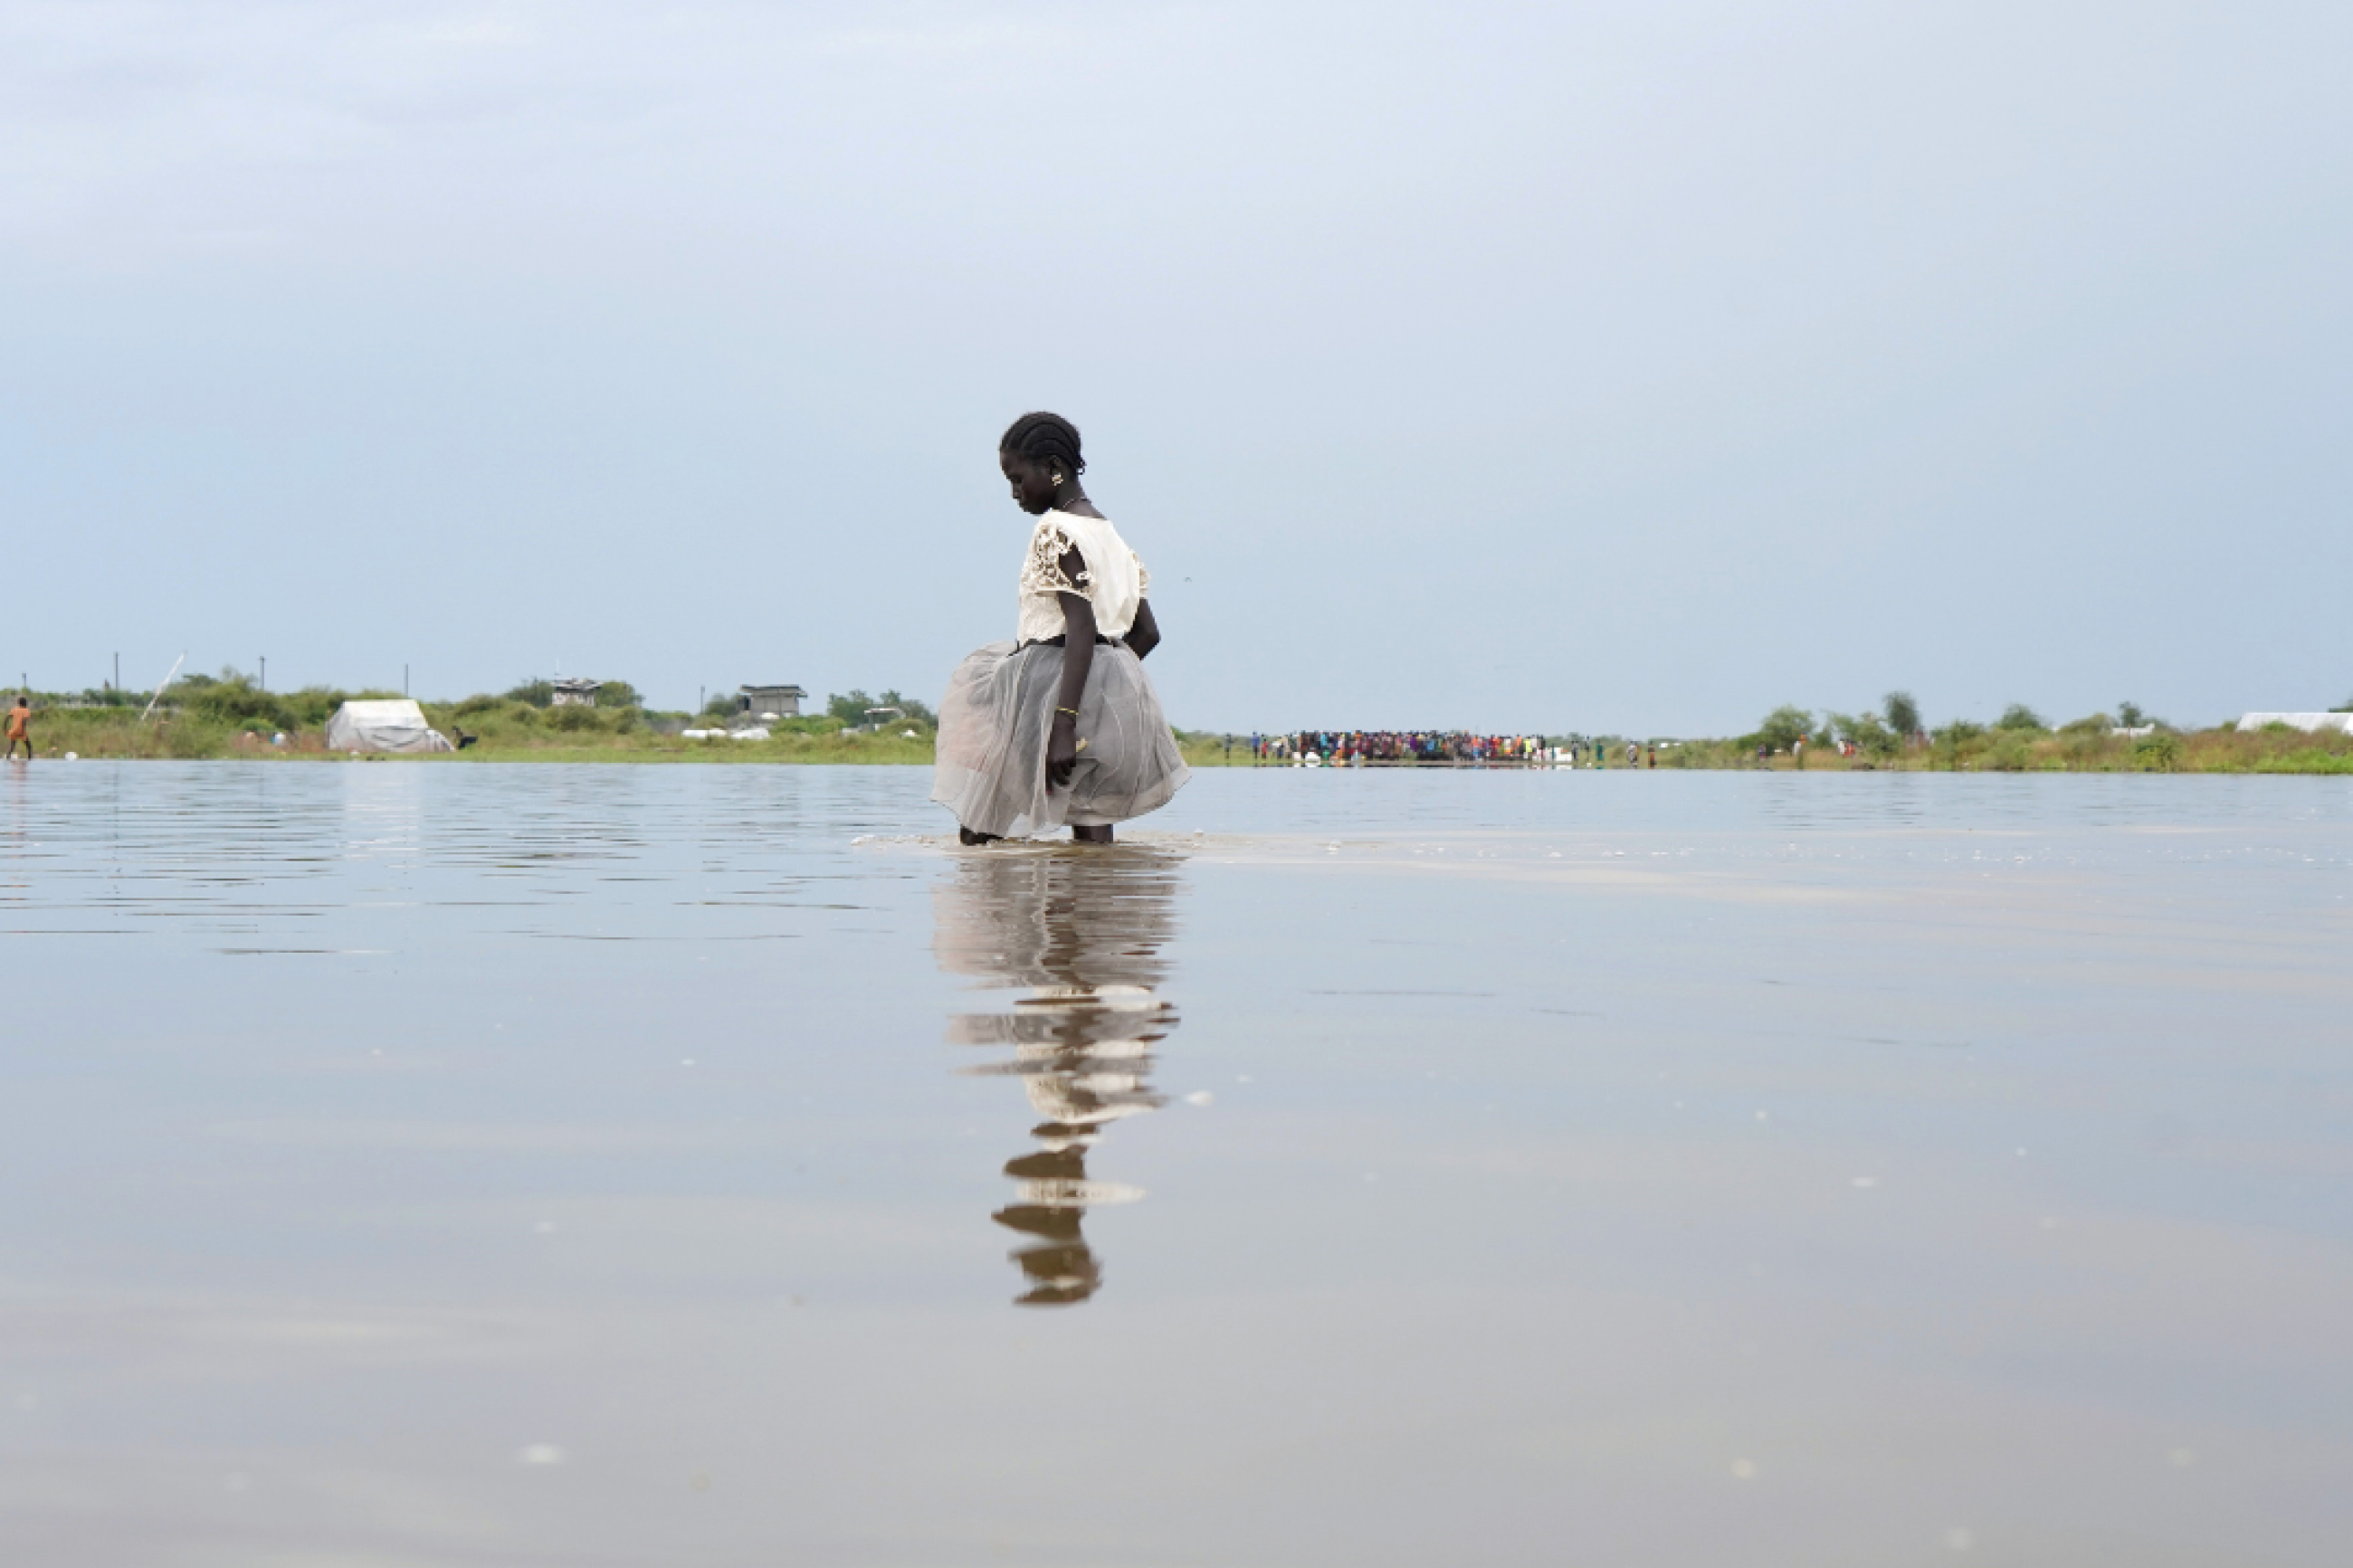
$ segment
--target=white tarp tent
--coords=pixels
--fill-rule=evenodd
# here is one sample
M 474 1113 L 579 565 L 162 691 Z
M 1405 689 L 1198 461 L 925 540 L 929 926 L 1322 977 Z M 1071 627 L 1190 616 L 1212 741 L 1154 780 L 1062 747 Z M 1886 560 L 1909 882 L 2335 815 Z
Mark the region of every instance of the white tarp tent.
M 2250 712 L 2242 715 L 2236 727 L 2241 731 L 2259 731 L 2277 722 L 2307 733 L 2326 731 L 2353 732 L 2353 713 L 2333 712 Z
M 448 740 L 429 727 L 417 702 L 405 700 L 344 701 L 327 722 L 326 745 L 332 752 L 448 752 L 455 749 Z

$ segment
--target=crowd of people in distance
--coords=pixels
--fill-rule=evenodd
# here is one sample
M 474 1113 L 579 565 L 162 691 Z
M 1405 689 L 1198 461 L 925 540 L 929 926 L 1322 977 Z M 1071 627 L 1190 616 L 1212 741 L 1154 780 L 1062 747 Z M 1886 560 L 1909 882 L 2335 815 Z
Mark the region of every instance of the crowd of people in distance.
M 1303 731 L 1274 735 L 1254 734 L 1250 738 L 1253 763 L 1263 765 L 1342 766 L 1374 764 L 1446 764 L 1599 765 L 1604 760 L 1599 742 L 1573 742 L 1556 744 L 1539 735 L 1483 735 L 1464 731 Z M 1627 746 L 1627 765 L 1640 765 L 1636 747 Z

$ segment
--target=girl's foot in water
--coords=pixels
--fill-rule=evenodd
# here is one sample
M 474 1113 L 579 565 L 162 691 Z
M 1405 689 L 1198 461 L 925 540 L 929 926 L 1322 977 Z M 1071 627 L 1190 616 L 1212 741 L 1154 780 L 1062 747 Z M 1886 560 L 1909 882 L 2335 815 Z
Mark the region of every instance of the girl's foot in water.
M 960 843 L 966 847 L 978 846 L 1001 841 L 1001 836 L 976 833 L 972 829 L 959 826 Z
M 1074 842 L 1109 845 L 1113 842 L 1113 829 L 1111 824 L 1096 826 L 1072 826 Z

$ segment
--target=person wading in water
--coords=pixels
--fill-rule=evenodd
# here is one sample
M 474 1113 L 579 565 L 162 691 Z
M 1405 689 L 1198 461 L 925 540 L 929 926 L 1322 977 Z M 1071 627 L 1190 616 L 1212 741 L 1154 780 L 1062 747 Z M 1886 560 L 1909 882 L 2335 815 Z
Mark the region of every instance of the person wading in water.
M 1057 415 L 1039 412 L 1015 420 L 999 442 L 999 467 L 1018 507 L 1036 519 L 1018 579 L 1017 641 L 987 644 L 960 664 L 940 705 L 934 799 L 953 811 L 966 846 L 1069 826 L 1079 842 L 1109 844 L 1113 825 L 1157 810 L 1190 778 L 1154 689 L 1140 663 L 1162 640 L 1148 599 L 1149 575 L 1134 551 L 1088 498 L 1079 479 L 1085 468 L 1077 427 Z

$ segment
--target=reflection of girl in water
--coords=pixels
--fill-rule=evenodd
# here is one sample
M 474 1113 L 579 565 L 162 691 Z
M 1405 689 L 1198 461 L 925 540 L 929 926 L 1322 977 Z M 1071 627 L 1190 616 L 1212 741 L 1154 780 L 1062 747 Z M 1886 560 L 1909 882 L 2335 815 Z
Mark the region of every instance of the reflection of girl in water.
M 1142 563 L 1086 496 L 1078 478 L 1084 470 L 1077 428 L 1055 415 L 1034 412 L 1015 422 L 1000 441 L 999 464 L 1019 508 L 1037 518 L 1020 576 L 1018 641 L 993 643 L 970 655 L 955 671 L 940 706 L 934 798 L 955 813 L 965 845 L 1049 831 L 1068 822 L 1080 841 L 1110 843 L 1113 824 L 1155 811 L 1189 776 L 1142 661 L 1160 641 Z
M 964 861 L 934 894 L 935 954 L 943 970 L 1029 991 L 1006 1010 L 961 1016 L 951 1021 L 951 1042 L 1013 1048 L 1011 1057 L 965 1072 L 1020 1078 L 1035 1115 L 1035 1146 L 1003 1167 L 1017 1183 L 1015 1201 L 993 1215 L 998 1223 L 1036 1239 L 1012 1253 L 1029 1285 L 1020 1305 L 1058 1305 L 1084 1300 L 1099 1288 L 1103 1269 L 1082 1230 L 1088 1209 L 1141 1198 L 1140 1189 L 1091 1178 L 1085 1162 L 1112 1123 L 1164 1103 L 1148 1080 L 1155 1046 L 1176 1026 L 1176 1009 L 1155 994 L 1168 967 L 1160 951 L 1175 932 L 1174 901 L 1182 886 L 1176 857 L 1126 847 L 1113 855 L 1012 852 Z

